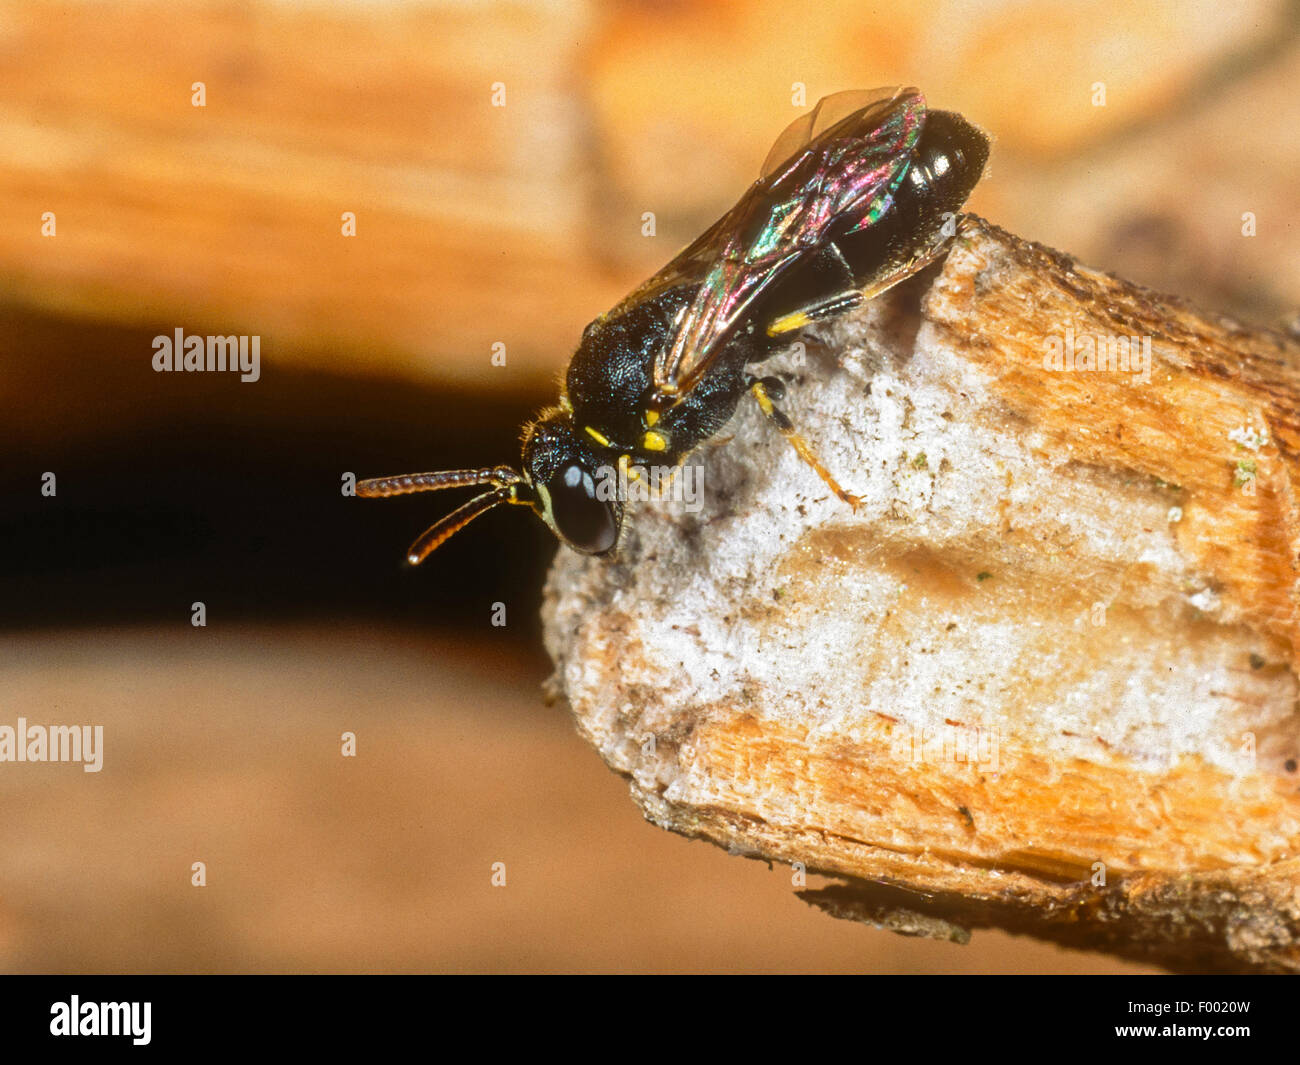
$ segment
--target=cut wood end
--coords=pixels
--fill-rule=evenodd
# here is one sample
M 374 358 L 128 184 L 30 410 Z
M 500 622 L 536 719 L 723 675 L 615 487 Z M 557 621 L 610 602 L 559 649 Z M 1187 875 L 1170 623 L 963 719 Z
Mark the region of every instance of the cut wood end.
M 838 501 L 749 403 L 657 502 L 633 503 L 615 560 L 560 553 L 548 581 L 543 617 L 557 688 L 608 765 L 630 779 L 633 796 L 653 823 L 746 854 L 847 880 L 809 899 L 831 912 L 901 929 L 999 927 L 1183 969 L 1300 969 L 1300 717 L 1297 713 L 1297 455 L 1300 451 L 1300 350 L 1286 336 L 1203 314 L 966 217 L 945 261 L 849 316 L 812 331 L 763 367 L 789 380 L 786 410 L 839 480 L 864 501 L 855 513 Z

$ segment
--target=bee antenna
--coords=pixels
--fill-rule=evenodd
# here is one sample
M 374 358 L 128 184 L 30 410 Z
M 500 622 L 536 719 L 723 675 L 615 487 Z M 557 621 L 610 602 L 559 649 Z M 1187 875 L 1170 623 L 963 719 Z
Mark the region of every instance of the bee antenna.
M 507 465 L 489 468 L 455 470 L 401 475 L 363 480 L 356 485 L 356 493 L 358 497 L 378 498 L 489 484 L 496 488 L 505 488 L 523 483 L 524 479 L 522 475 Z
M 480 495 L 459 507 L 425 530 L 412 544 L 407 553 L 407 562 L 411 565 L 418 565 L 447 540 L 483 513 L 503 503 L 511 501 L 512 486 L 506 485 Z

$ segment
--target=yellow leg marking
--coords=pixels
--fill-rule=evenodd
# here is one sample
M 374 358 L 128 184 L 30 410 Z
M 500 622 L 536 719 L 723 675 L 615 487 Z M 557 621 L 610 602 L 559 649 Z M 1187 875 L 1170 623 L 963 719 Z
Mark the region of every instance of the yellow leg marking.
M 584 429 L 586 433 L 602 447 L 610 447 L 610 441 L 602 433 L 590 426 L 585 426 Z
M 776 336 L 783 333 L 803 328 L 812 321 L 805 312 L 795 312 L 777 319 L 768 325 L 766 332 L 770 336 Z
M 773 422 L 794 448 L 799 457 L 815 471 L 818 475 L 837 496 L 855 510 L 862 504 L 861 498 L 843 489 L 822 463 L 805 439 L 797 432 L 785 417 L 774 406 L 761 381 L 755 381 L 751 388 L 763 414 Z

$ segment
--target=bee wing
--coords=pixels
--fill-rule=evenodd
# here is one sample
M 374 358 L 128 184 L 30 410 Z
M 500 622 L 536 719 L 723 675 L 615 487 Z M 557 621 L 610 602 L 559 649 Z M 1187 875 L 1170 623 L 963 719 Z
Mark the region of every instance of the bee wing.
M 790 123 L 773 144 L 760 171 L 760 177 L 765 178 L 774 173 L 780 165 L 820 137 L 833 126 L 852 115 L 862 114 L 857 127 L 871 128 L 870 123 L 879 124 L 881 112 L 886 111 L 905 94 L 913 94 L 924 107 L 924 102 L 916 88 L 888 87 L 868 90 L 846 90 L 823 97 L 809 110 Z
M 833 236 L 870 226 L 887 208 L 906 170 L 924 121 L 925 103 L 920 91 L 911 87 L 833 94 L 789 126 L 770 151 L 761 177 L 729 212 L 623 303 L 639 301 L 664 289 L 692 283 L 699 288 L 655 362 L 653 381 L 658 394 L 679 401 L 704 375 L 724 345 L 728 333 L 755 298 L 803 254 L 826 243 Z

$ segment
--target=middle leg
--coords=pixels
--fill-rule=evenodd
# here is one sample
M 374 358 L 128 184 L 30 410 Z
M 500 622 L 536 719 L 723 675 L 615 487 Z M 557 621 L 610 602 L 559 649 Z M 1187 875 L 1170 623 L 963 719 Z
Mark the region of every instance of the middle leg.
M 779 400 L 784 397 L 784 385 L 776 377 L 758 378 L 748 377 L 747 382 L 749 389 L 756 399 L 762 412 L 788 440 L 802 460 L 809 465 L 837 496 L 855 510 L 861 505 L 861 498 L 845 490 L 822 463 L 806 440 L 797 432 L 787 416 L 775 406 L 773 399 Z

